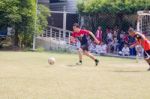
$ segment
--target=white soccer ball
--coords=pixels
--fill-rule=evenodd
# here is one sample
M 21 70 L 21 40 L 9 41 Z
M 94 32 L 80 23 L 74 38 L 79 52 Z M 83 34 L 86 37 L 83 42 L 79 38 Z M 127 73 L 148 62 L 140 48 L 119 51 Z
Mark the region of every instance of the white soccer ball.
M 48 57 L 48 62 L 50 65 L 54 65 L 56 60 L 55 59 L 54 57 L 50 57 L 49 59 Z

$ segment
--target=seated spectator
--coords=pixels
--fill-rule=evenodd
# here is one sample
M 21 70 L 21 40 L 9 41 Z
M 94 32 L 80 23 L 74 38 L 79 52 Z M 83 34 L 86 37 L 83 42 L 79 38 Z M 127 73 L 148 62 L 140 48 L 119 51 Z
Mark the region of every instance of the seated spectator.
M 102 49 L 102 48 L 101 44 L 97 44 L 99 45 L 96 45 L 96 54 L 100 54 Z
M 107 45 L 102 42 L 100 45 L 96 45 L 96 53 L 99 54 L 103 55 L 107 53 Z
M 129 52 L 130 52 L 129 48 L 127 44 L 125 44 L 122 50 L 122 55 L 125 56 L 129 56 Z
M 118 39 L 116 38 L 114 38 L 114 52 L 116 52 L 114 53 L 119 52 L 119 46 Z
M 138 57 L 143 57 L 143 52 L 144 52 L 143 48 L 139 45 L 138 45 L 134 48 L 136 48 L 136 52 Z
M 107 54 L 107 45 L 106 44 L 102 42 L 101 45 L 101 50 L 100 54 Z
M 91 53 L 95 53 L 96 51 L 96 47 L 95 43 L 91 42 L 91 44 L 89 44 L 89 50 Z

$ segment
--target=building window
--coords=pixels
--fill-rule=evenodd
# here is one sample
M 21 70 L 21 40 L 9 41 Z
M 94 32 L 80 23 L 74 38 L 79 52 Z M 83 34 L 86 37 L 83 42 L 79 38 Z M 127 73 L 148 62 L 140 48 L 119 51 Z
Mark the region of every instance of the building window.
M 50 0 L 50 3 L 56 3 L 65 2 L 67 0 Z

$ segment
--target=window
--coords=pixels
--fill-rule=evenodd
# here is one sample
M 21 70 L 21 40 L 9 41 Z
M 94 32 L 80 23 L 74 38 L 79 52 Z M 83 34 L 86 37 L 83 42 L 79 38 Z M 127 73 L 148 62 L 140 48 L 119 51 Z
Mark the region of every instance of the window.
M 50 3 L 54 3 L 65 2 L 67 0 L 50 0 Z

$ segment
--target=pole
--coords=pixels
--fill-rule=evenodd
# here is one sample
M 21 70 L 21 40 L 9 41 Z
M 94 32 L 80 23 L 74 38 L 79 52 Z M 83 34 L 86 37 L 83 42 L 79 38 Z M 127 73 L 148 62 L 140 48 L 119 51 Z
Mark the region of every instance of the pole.
M 35 51 L 35 47 L 36 39 L 36 34 L 37 30 L 36 32 L 37 28 L 36 30 L 37 24 L 37 10 L 38 4 L 38 0 L 36 0 L 36 10 L 35 23 L 34 27 L 35 26 L 34 28 L 35 30 L 34 29 L 33 42 L 33 46 L 32 50 Z
M 63 37 L 65 41 L 66 33 L 66 17 L 67 19 L 66 7 L 64 5 L 63 18 Z

